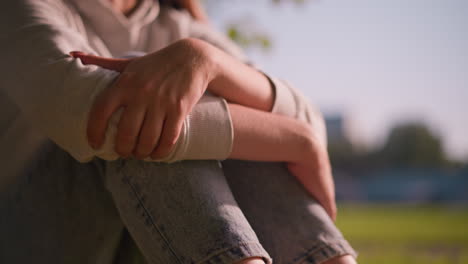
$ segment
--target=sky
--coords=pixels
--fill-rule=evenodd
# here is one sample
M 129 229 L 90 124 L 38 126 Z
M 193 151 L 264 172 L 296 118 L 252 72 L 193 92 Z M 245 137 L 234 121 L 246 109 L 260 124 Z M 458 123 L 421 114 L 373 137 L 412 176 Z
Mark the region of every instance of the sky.
M 441 136 L 447 152 L 451 158 L 468 160 L 468 1 L 464 0 L 310 0 L 304 5 L 284 4 L 277 6 L 271 4 L 271 0 L 230 0 L 220 1 L 208 10 L 219 30 L 232 22 L 241 23 L 246 29 L 266 33 L 272 38 L 273 48 L 268 52 L 253 48 L 247 52 L 252 60 L 267 72 L 290 81 L 327 114 L 341 114 L 348 120 L 353 138 L 371 147 L 381 145 L 392 126 L 405 121 L 423 121 L 437 134 Z

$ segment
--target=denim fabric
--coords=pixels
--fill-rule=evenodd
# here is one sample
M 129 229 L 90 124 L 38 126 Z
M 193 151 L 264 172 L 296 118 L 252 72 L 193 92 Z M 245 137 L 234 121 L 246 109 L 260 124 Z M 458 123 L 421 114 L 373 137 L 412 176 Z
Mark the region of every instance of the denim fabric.
M 48 141 L 36 154 L 34 159 L 25 164 L 27 168 L 6 185 L 0 186 L 0 264 L 47 263 L 113 263 L 115 251 L 119 244 L 122 232 L 124 228 L 110 195 L 103 185 L 103 169 L 100 164 L 94 162 L 83 164 L 76 162 L 73 158 Z
M 350 254 L 356 257 L 356 253 L 345 239 L 321 206 L 303 188 L 288 171 L 285 165 L 281 163 L 254 162 L 231 160 L 223 161 L 224 174 L 239 206 L 264 247 L 273 259 L 273 263 L 308 263 L 312 264 L 319 263 L 338 256 Z
M 214 161 L 187 161 L 171 164 L 142 162 L 137 160 L 121 160 L 107 163 L 106 178 L 107 184 L 122 218 L 130 233 L 145 256 L 152 263 L 231 263 L 250 256 L 256 256 L 268 258 L 268 254 L 263 250 L 254 232 L 240 210 L 231 192 L 218 162 Z
M 263 257 L 267 263 L 272 257 L 275 263 L 319 263 L 336 256 L 354 252 L 319 205 L 305 193 L 282 164 L 233 161 L 218 162 L 214 161 L 186 161 L 173 164 L 151 163 L 134 160 L 121 160 L 110 162 L 99 160 L 85 164 L 78 163 L 52 143 L 47 143 L 25 172 L 8 186 L 1 186 L 0 195 L 0 263 L 115 263 L 125 258 L 126 244 L 121 242 L 128 238 L 125 227 L 148 263 L 233 263 L 245 258 L 254 256 Z

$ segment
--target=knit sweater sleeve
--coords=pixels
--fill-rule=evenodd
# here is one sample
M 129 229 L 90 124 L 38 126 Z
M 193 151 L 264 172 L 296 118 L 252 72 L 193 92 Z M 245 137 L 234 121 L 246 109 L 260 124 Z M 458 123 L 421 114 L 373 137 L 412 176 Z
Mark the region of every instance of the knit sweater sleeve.
M 79 161 L 85 162 L 95 157 L 111 160 L 118 158 L 114 150 L 114 142 L 121 109 L 113 115 L 108 125 L 105 142 L 99 150 L 92 149 L 87 142 L 86 129 L 89 111 L 96 96 L 116 80 L 118 73 L 95 66 L 83 65 L 80 61 L 69 56 L 69 52 L 75 50 L 98 54 L 89 44 L 85 34 L 69 18 L 74 14 L 62 1 L 52 0 L 7 0 L 0 12 L 0 70 L 2 74 L 0 81 L 0 87 L 17 106 L 31 124 Z M 183 159 L 206 139 L 212 129 L 210 113 L 203 110 L 207 108 L 228 114 L 226 104 L 221 100 L 217 100 L 206 94 L 185 121 L 182 133 L 172 153 L 161 161 L 170 162 Z M 226 146 L 222 149 L 216 149 L 197 154 L 196 159 L 209 159 L 226 158 L 230 151 L 232 132 L 229 125 L 226 125 L 226 117 L 222 118 L 218 116 L 216 122 L 217 130 L 228 135 L 212 143 Z M 194 142 L 188 142 L 190 137 L 201 139 Z M 201 137 L 195 136 L 199 134 L 206 135 Z

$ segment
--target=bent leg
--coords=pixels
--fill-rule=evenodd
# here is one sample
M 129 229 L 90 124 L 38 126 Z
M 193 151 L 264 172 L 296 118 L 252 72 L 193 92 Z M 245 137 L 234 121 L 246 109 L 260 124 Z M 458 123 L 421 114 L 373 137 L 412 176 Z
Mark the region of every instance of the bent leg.
M 262 244 L 272 257 L 275 263 L 322 263 L 337 257 L 347 255 L 357 255 L 319 204 L 310 196 L 287 170 L 283 163 L 254 162 L 231 160 L 223 161 L 224 172 L 235 198 Z
M 25 170 L 6 185 L 0 186 L 0 263 L 78 263 L 114 263 L 114 254 L 124 228 L 113 202 L 102 181 L 99 165 L 93 162 L 84 164 L 79 163 L 68 154 L 50 141 L 46 141 L 42 147 L 25 166 Z
M 120 160 L 115 162 L 108 162 L 106 169 L 106 185 L 112 195 L 121 217 L 127 228 L 144 255 L 149 262 L 161 264 L 186 263 L 234 263 L 247 258 L 256 257 L 269 261 L 269 255 L 260 244 L 255 234 L 234 199 L 218 162 L 214 161 L 187 161 L 170 164 L 144 162 L 136 160 Z

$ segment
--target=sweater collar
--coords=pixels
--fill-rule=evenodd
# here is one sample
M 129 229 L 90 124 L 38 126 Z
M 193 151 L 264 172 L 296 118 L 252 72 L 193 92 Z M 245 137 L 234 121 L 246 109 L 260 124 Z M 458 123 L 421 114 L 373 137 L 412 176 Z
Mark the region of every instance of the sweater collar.
M 159 15 L 159 5 L 158 1 L 150 0 L 140 0 L 140 2 L 136 8 L 128 18 L 126 16 L 113 8 L 109 0 L 69 0 L 73 2 L 79 11 L 92 25 L 99 33 L 106 32 L 119 32 L 124 29 L 129 30 L 133 30 L 138 29 L 152 22 Z
M 141 0 L 136 8 L 129 17 L 114 9 L 108 0 L 67 0 L 73 3 L 81 15 L 106 44 L 111 53 L 118 56 L 127 51 L 135 48 L 139 40 L 140 33 L 143 27 L 151 23 L 157 18 L 160 9 L 158 0 Z

